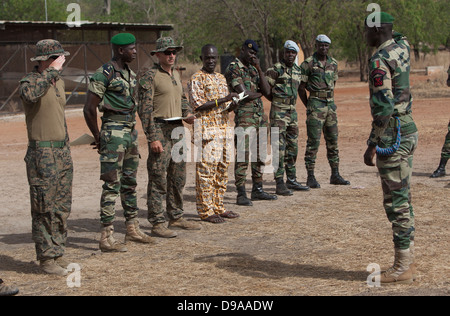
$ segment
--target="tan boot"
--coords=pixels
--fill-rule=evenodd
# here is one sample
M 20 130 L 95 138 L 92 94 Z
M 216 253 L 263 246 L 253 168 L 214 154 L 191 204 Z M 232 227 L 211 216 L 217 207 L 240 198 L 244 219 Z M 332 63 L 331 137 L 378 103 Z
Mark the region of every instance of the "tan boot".
M 46 260 L 40 260 L 40 267 L 42 271 L 48 274 L 60 276 L 64 276 L 68 275 L 68 271 L 65 269 L 56 264 L 55 260 L 53 259 L 48 259 Z
M 113 224 L 108 226 L 106 226 L 102 227 L 101 232 L 101 236 L 99 246 L 101 251 L 104 252 L 126 252 L 128 251 L 124 244 L 121 243 L 115 240 L 113 236 L 114 230 Z
M 152 232 L 155 235 L 159 237 L 166 238 L 172 238 L 177 237 L 177 233 L 171 230 L 167 227 L 165 223 L 157 223 L 153 225 Z
M 139 221 L 137 220 L 126 221 L 126 226 L 127 232 L 125 238 L 125 244 L 129 241 L 137 242 L 146 244 L 155 243 L 154 239 L 141 231 L 139 225 Z
M 380 282 L 382 285 L 399 284 L 409 284 L 413 282 L 413 276 L 412 272 L 410 268 L 411 260 L 411 254 L 410 249 L 401 249 L 395 248 L 395 259 L 393 267 L 382 273 L 381 274 Z
M 189 230 L 201 230 L 201 225 L 192 221 L 188 221 L 182 217 L 181 218 L 174 220 L 170 220 L 169 224 L 169 228 L 175 228 Z

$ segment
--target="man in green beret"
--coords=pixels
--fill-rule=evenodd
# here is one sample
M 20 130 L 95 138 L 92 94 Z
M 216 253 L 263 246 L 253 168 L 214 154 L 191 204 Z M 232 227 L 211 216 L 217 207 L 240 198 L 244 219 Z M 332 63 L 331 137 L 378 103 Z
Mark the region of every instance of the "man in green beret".
M 45 273 L 62 276 L 67 275 L 67 267 L 69 263 L 63 257 L 65 250 L 67 238 L 67 220 L 71 212 L 72 194 L 73 166 L 65 117 L 66 98 L 65 93 L 65 86 L 61 73 L 66 56 L 71 55 L 64 50 L 58 41 L 51 39 L 47 39 L 37 42 L 36 47 L 36 55 L 30 61 L 37 61 L 38 65 L 20 81 L 19 92 L 24 106 L 29 143 L 25 160 L 30 191 L 32 226 L 32 237 L 35 244 L 36 256 L 41 268 Z
M 393 38 L 393 17 L 385 12 L 375 16 L 375 23 L 366 18 L 366 30 L 368 46 L 378 48 L 369 61 L 369 72 L 370 106 L 373 119 L 371 132 L 367 143 L 368 147 L 364 155 L 364 163 L 369 166 L 375 166 L 374 158 L 377 154 L 376 162 L 382 183 L 385 210 L 389 220 L 392 224 L 395 253 L 395 258 L 393 266 L 381 274 L 381 284 L 412 283 L 415 274 L 414 253 L 414 237 L 415 233 L 414 216 L 410 190 L 413 160 L 413 155 L 417 147 L 418 139 L 418 131 L 412 116 L 412 100 L 409 77 L 410 69 L 410 46 L 406 39 L 400 35 Z
M 145 234 L 140 230 L 137 217 L 138 212 L 136 188 L 137 184 L 136 176 L 139 163 L 138 133 L 135 127 L 136 123 L 135 117 L 137 106 L 134 96 L 134 91 L 136 84 L 136 75 L 127 65 L 136 58 L 136 38 L 130 33 L 121 33 L 114 36 L 111 40 L 113 46 L 114 56 L 112 60 L 99 68 L 90 80 L 88 96 L 84 109 L 85 119 L 95 139 L 95 148 L 100 153 L 101 173 L 100 179 L 104 181 L 101 202 L 100 220 L 102 225 L 100 244 L 100 249 L 104 252 L 123 252 L 127 251 L 126 247 L 121 243 L 115 240 L 113 236 L 114 229 L 113 224 L 115 217 L 115 207 L 116 199 L 120 196 L 123 208 L 127 231 L 125 241 L 131 241 L 148 244 L 152 242 L 151 237 Z M 99 131 L 97 120 L 97 106 L 103 114 L 101 131 Z

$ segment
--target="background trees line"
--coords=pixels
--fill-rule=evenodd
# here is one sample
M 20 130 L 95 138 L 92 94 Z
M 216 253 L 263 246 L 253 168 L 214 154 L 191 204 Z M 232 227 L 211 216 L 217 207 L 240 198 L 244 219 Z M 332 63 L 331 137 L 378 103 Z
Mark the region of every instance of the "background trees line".
M 319 33 L 327 34 L 332 40 L 332 53 L 336 58 L 359 64 L 361 80 L 366 80 L 366 71 L 367 61 L 371 54 L 365 43 L 364 30 L 364 18 L 368 15 L 367 6 L 372 2 L 376 2 L 382 10 L 390 13 L 396 18 L 395 29 L 407 36 L 414 49 L 415 59 L 419 58 L 421 52 L 426 54 L 436 52 L 439 46 L 449 46 L 450 40 L 450 2 L 446 0 L 376 0 L 369 1 L 355 0 L 171 0 L 47 0 L 49 19 L 55 21 L 65 21 L 67 17 L 66 7 L 68 3 L 77 2 L 82 6 L 82 20 L 139 23 L 173 24 L 175 29 L 170 35 L 185 46 L 184 54 L 189 60 L 198 61 L 201 47 L 207 43 L 214 43 L 222 53 L 228 52 L 234 54 L 245 39 L 250 38 L 257 40 L 264 51 L 261 57 L 265 65 L 270 65 L 279 60 L 284 40 L 291 39 L 299 43 L 306 57 L 314 53 L 314 39 Z M 3 0 L 0 6 L 0 20 L 43 20 L 44 12 L 44 0 Z

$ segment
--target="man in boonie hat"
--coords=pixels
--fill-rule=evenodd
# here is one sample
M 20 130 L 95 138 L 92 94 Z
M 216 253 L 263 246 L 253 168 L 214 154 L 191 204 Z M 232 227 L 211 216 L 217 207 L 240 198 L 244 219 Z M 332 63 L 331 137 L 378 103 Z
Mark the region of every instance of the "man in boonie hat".
M 152 242 L 151 237 L 143 233 L 139 228 L 137 198 L 136 190 L 137 182 L 136 178 L 139 162 L 139 155 L 135 115 L 137 106 L 134 96 L 134 92 L 136 84 L 136 75 L 127 65 L 136 58 L 136 39 L 134 35 L 129 33 L 119 33 L 111 38 L 114 54 L 112 60 L 99 68 L 91 78 L 86 104 L 84 110 L 86 122 L 94 137 L 95 141 L 94 149 L 98 149 L 100 156 L 101 174 L 100 179 L 104 181 L 101 200 L 100 220 L 101 224 L 100 251 L 105 252 L 123 252 L 128 251 L 123 243 L 115 240 L 113 236 L 114 231 L 115 209 L 116 199 L 120 196 L 124 212 L 126 231 L 125 241 L 148 244 Z M 97 120 L 97 110 L 98 106 L 103 115 L 101 131 L 99 131 Z
M 152 68 L 143 71 L 138 82 L 138 112 L 148 141 L 149 151 L 147 164 L 148 178 L 147 203 L 148 209 L 148 221 L 153 225 L 152 232 L 155 236 L 163 238 L 174 238 L 178 234 L 172 229 L 199 230 L 201 226 L 184 218 L 184 209 L 183 192 L 186 181 L 186 160 L 183 158 L 179 160 L 172 157 L 172 148 L 178 143 L 172 139 L 172 132 L 183 128 L 183 118 L 186 123 L 193 124 L 195 117 L 183 88 L 180 73 L 175 69 L 176 55 L 183 47 L 176 45 L 172 37 L 162 37 L 157 40 L 156 49 L 150 53 L 156 56 L 159 62 L 154 64 Z M 169 218 L 168 226 L 164 213 L 165 209 Z M 185 142 L 184 138 L 179 142 Z
M 32 224 L 32 237 L 35 243 L 36 256 L 41 268 L 45 273 L 62 276 L 68 274 L 67 267 L 69 263 L 63 258 L 67 237 L 67 220 L 71 212 L 73 167 L 65 120 L 65 111 L 66 102 L 64 81 L 62 80 L 60 72 L 69 53 L 64 50 L 58 41 L 51 39 L 46 39 L 36 43 L 36 56 L 30 59 L 39 63 L 31 73 L 27 74 L 20 82 L 19 92 L 24 106 L 29 144 L 25 159 L 30 189 Z

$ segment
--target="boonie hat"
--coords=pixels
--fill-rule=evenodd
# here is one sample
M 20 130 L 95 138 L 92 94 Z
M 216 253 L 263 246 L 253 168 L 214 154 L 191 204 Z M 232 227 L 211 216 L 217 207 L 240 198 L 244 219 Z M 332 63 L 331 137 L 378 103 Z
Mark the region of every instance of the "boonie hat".
M 51 56 L 68 56 L 71 54 L 70 53 L 64 50 L 62 46 L 58 41 L 51 39 L 40 40 L 36 45 L 36 56 L 32 58 L 29 59 L 32 61 L 44 61 L 48 60 Z
M 151 51 L 151 55 L 153 55 L 159 52 L 163 52 L 167 50 L 168 49 L 174 49 L 178 51 L 180 51 L 184 48 L 181 46 L 176 45 L 174 40 L 170 37 L 161 37 L 163 38 L 159 38 L 156 42 L 156 50 Z

